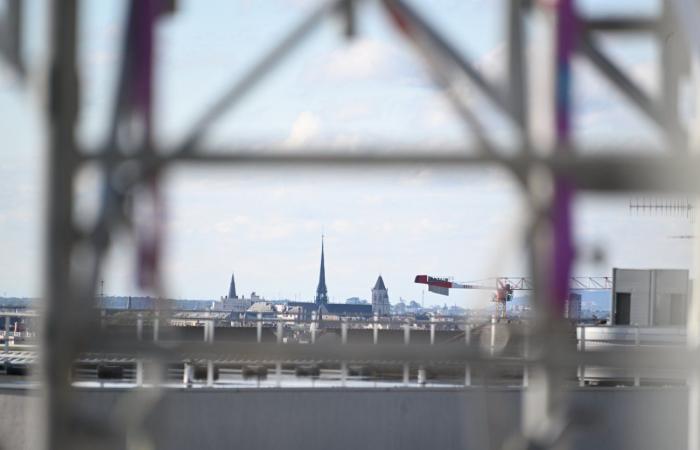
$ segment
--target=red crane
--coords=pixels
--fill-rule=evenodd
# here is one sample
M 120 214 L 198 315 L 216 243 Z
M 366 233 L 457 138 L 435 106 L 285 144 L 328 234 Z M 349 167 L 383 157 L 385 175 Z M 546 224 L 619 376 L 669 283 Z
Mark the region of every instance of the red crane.
M 506 318 L 506 306 L 507 302 L 512 300 L 514 291 L 524 290 L 533 290 L 533 283 L 530 278 L 522 277 L 501 277 L 481 281 L 466 283 L 454 282 L 451 277 L 437 277 L 426 275 L 417 275 L 415 278 L 415 283 L 424 284 L 428 285 L 428 291 L 443 295 L 449 295 L 449 289 L 468 289 L 493 290 L 492 302 L 497 303 L 497 313 L 500 318 Z M 612 289 L 612 277 L 571 277 L 570 284 L 570 290 L 608 290 Z

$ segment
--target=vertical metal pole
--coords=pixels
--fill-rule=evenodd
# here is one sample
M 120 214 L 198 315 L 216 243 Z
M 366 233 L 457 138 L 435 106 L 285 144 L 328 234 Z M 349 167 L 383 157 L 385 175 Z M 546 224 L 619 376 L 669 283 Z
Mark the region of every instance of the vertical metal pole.
M 213 335 L 214 323 L 211 319 L 204 322 L 204 338 L 205 342 L 209 343 L 213 343 Z M 213 361 L 207 360 L 207 387 L 213 387 L 214 383 L 214 370 Z
M 664 112 L 663 117 L 665 122 L 664 127 L 673 150 L 677 152 L 687 151 L 688 137 L 680 124 L 679 115 L 679 82 L 682 63 L 681 48 L 679 44 L 680 38 L 671 39 L 667 37 L 674 34 L 679 28 L 679 24 L 675 19 L 673 2 L 663 2 L 662 7 L 661 27 L 663 32 L 657 34 L 661 51 L 662 76 L 661 83 L 662 87 L 661 91 L 662 95 Z
M 261 343 L 262 337 L 262 313 L 257 313 L 256 330 L 256 338 L 258 343 Z
M 464 381 L 465 387 L 471 386 L 471 370 L 470 365 L 468 362 L 465 366 L 465 379 Z M 468 348 L 471 344 L 471 325 L 467 324 L 465 326 L 465 343 Z
M 410 379 L 410 369 L 408 363 L 404 363 L 403 368 L 403 383 L 406 387 L 409 383 Z M 410 345 L 410 324 L 405 322 L 404 327 L 404 345 Z
M 74 134 L 79 105 L 76 63 L 76 36 L 78 28 L 78 0 L 55 0 L 51 5 L 51 29 L 48 35 L 50 52 L 47 111 L 49 126 L 46 198 L 47 209 L 45 226 L 46 240 L 44 274 L 44 330 L 41 348 L 43 403 L 44 436 L 40 446 L 47 449 L 74 448 L 69 417 L 75 417 L 77 412 L 68 415 L 71 393 L 69 389 L 71 364 L 75 351 L 73 338 L 78 331 L 73 321 L 72 308 L 73 298 L 71 286 L 71 255 L 75 238 L 72 225 L 72 188 L 76 164 L 76 144 Z
M 282 375 L 282 365 L 280 360 L 275 363 L 275 371 L 276 387 L 281 387 Z M 277 344 L 283 344 L 284 323 L 281 321 L 277 321 Z
M 138 340 L 142 340 L 143 334 L 143 321 L 142 314 L 138 312 L 137 321 L 137 338 Z
M 311 344 L 315 343 L 316 333 L 316 312 L 312 313 L 312 321 L 310 325 L 311 337 Z
M 11 316 L 7 315 L 4 318 L 5 322 L 4 323 L 4 350 L 6 353 L 9 352 L 9 327 L 10 317 Z
M 690 369 L 688 376 L 688 403 L 687 446 L 688 450 L 700 450 L 700 370 L 696 365 Z M 700 290 L 696 286 L 690 294 L 687 321 L 687 327 L 686 331 L 687 335 L 687 351 L 692 352 L 696 352 L 700 351 Z M 700 260 L 700 239 L 695 239 L 693 243 L 693 256 L 695 261 Z M 700 234 L 700 221 L 696 221 L 694 228 L 695 235 Z M 700 274 L 696 267 L 696 271 L 695 280 Z M 700 104 L 700 97 L 697 103 Z
M 347 338 L 348 326 L 346 318 L 343 318 L 341 324 L 341 341 L 342 345 L 347 345 Z M 347 372 L 347 362 L 342 360 L 341 365 L 341 384 L 344 388 L 346 386 Z
M 426 384 L 427 380 L 427 374 L 426 370 L 424 366 L 419 366 L 417 373 L 417 382 L 419 386 L 423 386 Z
M 586 326 L 580 326 L 578 329 L 580 330 L 579 345 L 579 350 L 581 354 L 585 353 L 586 349 Z M 585 384 L 585 365 L 581 364 L 578 369 L 579 371 L 579 386 L 583 387 Z
M 373 328 L 373 344 L 377 346 L 378 340 L 378 315 L 376 314 L 374 315 Z
M 137 359 L 136 364 L 136 385 L 140 388 L 143 384 L 143 362 L 141 359 Z M 141 341 L 143 337 L 143 321 L 142 314 L 139 312 L 137 316 L 137 340 Z
M 560 337 L 566 333 L 567 327 L 563 320 L 563 308 L 568 295 L 573 255 L 572 220 L 571 209 L 575 186 L 565 176 L 556 176 L 552 173 L 532 171 L 529 175 L 528 185 L 530 202 L 536 213 L 530 232 L 530 259 L 534 288 L 533 296 L 536 315 L 532 335 L 538 351 L 547 357 L 563 350 L 564 340 Z M 523 390 L 522 413 L 522 433 L 526 440 L 533 444 L 546 439 L 550 442 L 560 437 L 561 430 L 553 426 L 565 418 L 560 416 L 566 408 L 563 375 L 551 363 L 531 365 L 528 371 L 528 387 Z M 555 46 L 556 64 L 554 93 L 556 117 L 553 124 L 556 135 L 557 153 L 564 155 L 571 153 L 573 144 L 571 137 L 571 110 L 572 74 L 571 61 L 575 51 L 580 30 L 573 0 L 559 0 L 556 4 Z M 542 190 L 537 188 L 543 184 L 553 187 L 551 196 L 542 195 Z
M 192 378 L 192 370 L 193 368 L 192 363 L 186 360 L 183 365 L 183 384 L 186 388 L 187 387 L 191 384 Z
M 529 384 L 529 380 L 530 374 L 529 376 L 530 369 L 528 361 L 530 354 L 530 336 L 527 330 L 524 336 L 523 356 L 525 363 L 523 366 L 523 377 L 522 382 L 523 388 L 527 388 Z
M 430 328 L 430 345 L 434 345 L 435 343 L 435 337 L 436 325 L 433 321 L 433 319 L 431 319 Z
M 213 387 L 214 383 L 214 370 L 213 361 L 209 360 L 207 362 L 207 386 L 209 387 Z
M 635 324 L 635 351 L 638 352 L 639 350 L 640 345 L 640 341 L 639 326 Z M 638 368 L 635 368 L 634 386 L 636 387 L 640 386 L 640 373 Z
M 490 329 L 490 336 L 489 353 L 491 357 L 493 357 L 495 353 L 495 342 L 496 322 L 496 318 L 492 317 Z
M 144 370 L 143 365 L 143 361 L 141 360 L 137 360 L 136 365 L 136 384 L 138 387 L 142 387 L 144 379 L 143 374 Z
M 159 313 L 157 310 L 155 313 L 155 317 L 153 323 L 153 341 L 156 342 L 159 340 Z

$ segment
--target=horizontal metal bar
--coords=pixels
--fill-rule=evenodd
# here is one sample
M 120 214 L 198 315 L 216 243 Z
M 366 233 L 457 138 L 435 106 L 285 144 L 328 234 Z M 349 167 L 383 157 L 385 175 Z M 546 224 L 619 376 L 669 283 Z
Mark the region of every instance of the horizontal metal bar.
M 656 149 L 639 149 L 639 153 L 650 156 L 637 156 L 621 155 L 616 148 L 600 148 L 585 150 L 596 155 L 589 156 L 575 153 L 546 156 L 529 156 L 522 152 L 510 156 L 481 153 L 470 153 L 464 148 L 457 149 L 435 148 L 434 152 L 427 148 L 416 148 L 414 152 L 403 149 L 394 152 L 370 148 L 366 148 L 352 153 L 318 148 L 291 153 L 287 150 L 272 148 L 256 150 L 232 148 L 230 152 L 201 150 L 197 152 L 170 156 L 166 152 L 146 158 L 119 156 L 119 161 L 141 163 L 141 174 L 155 168 L 162 170 L 173 165 L 193 164 L 216 166 L 228 165 L 248 169 L 280 169 L 293 168 L 316 169 L 330 167 L 340 169 L 375 168 L 379 169 L 427 167 L 450 171 L 462 171 L 469 168 L 487 165 L 500 166 L 525 180 L 532 168 L 548 169 L 554 174 L 568 178 L 579 190 L 602 191 L 641 191 L 696 192 L 700 191 L 700 157 L 682 154 L 677 151 L 660 153 Z M 83 161 L 107 165 L 113 157 L 108 155 L 87 153 L 82 156 Z
M 653 17 L 624 18 L 608 17 L 596 18 L 586 19 L 581 21 L 583 28 L 587 31 L 624 32 L 655 31 L 659 30 L 659 20 Z
M 491 356 L 487 350 L 476 344 L 452 343 L 438 345 L 372 344 L 349 344 L 331 343 L 297 344 L 222 342 L 165 342 L 141 341 L 125 339 L 117 340 L 96 339 L 85 352 L 102 354 L 106 357 L 110 355 L 130 355 L 138 358 L 187 359 L 273 362 L 277 361 L 294 362 L 336 362 L 419 363 L 455 363 L 516 365 L 525 364 L 545 364 L 555 367 L 576 367 L 580 365 L 621 368 L 643 368 L 689 370 L 700 367 L 700 352 L 683 347 L 636 347 L 621 349 L 605 349 L 582 352 L 556 346 L 545 352 L 531 351 L 527 357 L 499 355 Z
M 0 311 L 0 317 L 38 317 L 38 314 L 35 312 L 16 312 L 4 311 Z

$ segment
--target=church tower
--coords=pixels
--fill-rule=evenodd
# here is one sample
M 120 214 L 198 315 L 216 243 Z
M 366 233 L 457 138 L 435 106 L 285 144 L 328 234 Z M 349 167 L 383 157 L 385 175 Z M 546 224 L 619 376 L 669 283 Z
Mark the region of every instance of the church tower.
M 390 315 L 390 306 L 388 294 L 388 291 L 384 283 L 382 276 L 380 275 L 377 280 L 372 290 L 372 310 L 373 314 L 381 316 L 386 316 Z
M 323 235 L 322 237 L 322 247 L 320 269 L 319 281 L 318 283 L 315 300 L 316 305 L 319 306 L 324 305 L 328 303 L 328 298 L 325 277 L 324 249 Z

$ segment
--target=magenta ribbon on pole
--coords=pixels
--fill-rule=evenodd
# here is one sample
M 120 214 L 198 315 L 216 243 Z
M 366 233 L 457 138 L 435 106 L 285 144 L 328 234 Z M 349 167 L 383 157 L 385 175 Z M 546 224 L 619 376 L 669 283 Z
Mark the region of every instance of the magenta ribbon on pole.
M 127 43 L 128 73 L 127 71 L 128 101 L 127 114 L 133 114 L 137 119 L 142 121 L 143 133 L 140 144 L 142 150 L 152 151 L 152 131 L 154 58 L 154 36 L 155 22 L 163 9 L 163 0 L 132 0 L 129 21 Z M 137 250 L 138 268 L 137 278 L 139 287 L 159 291 L 159 265 L 163 226 L 163 207 L 158 187 L 157 174 L 147 174 L 148 178 L 145 186 L 147 192 L 141 195 L 145 208 L 144 220 L 137 232 L 138 246 Z
M 552 308 L 560 317 L 563 313 L 566 301 L 569 294 L 569 280 L 571 275 L 574 256 L 573 246 L 571 209 L 574 190 L 572 183 L 565 178 L 558 176 L 555 179 L 555 189 L 552 213 L 553 251 L 552 259 L 551 288 L 550 292 L 553 303 Z M 556 135 L 559 152 L 570 152 L 571 126 L 571 61 L 578 35 L 578 24 L 574 9 L 573 0 L 559 0 L 557 4 L 557 38 L 556 61 Z
M 143 122 L 146 135 L 146 141 L 150 140 L 150 134 L 152 130 L 152 116 L 154 45 L 153 37 L 155 21 L 159 12 L 157 6 L 161 2 L 157 0 L 134 0 L 132 4 L 129 30 L 131 35 L 126 39 L 129 39 L 130 71 L 129 89 L 130 93 L 130 103 L 133 111 L 138 113 Z

